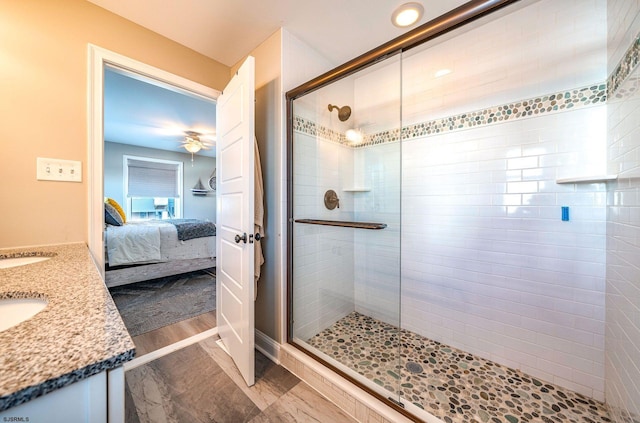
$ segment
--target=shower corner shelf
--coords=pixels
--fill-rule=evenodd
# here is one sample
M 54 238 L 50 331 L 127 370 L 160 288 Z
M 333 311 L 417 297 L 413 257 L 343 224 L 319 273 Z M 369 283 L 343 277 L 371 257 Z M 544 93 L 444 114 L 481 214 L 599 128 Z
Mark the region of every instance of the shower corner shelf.
M 294 222 L 298 223 L 302 223 L 315 225 L 332 226 L 352 228 L 365 229 L 376 230 L 383 229 L 387 227 L 387 225 L 383 223 L 361 222 L 353 221 L 340 221 L 332 220 L 310 219 L 295 219 Z
M 372 188 L 368 187 L 346 187 L 348 188 L 343 188 L 342 191 L 347 192 L 370 192 Z
M 588 176 L 576 177 L 557 179 L 556 182 L 558 184 L 585 183 L 605 183 L 609 181 L 617 180 L 617 175 L 612 174 L 610 175 L 600 175 Z

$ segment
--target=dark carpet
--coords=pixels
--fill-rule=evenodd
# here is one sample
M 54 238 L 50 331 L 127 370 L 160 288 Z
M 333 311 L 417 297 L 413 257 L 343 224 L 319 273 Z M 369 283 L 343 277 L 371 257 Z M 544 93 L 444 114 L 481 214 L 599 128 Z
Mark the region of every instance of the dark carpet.
M 140 282 L 128 285 L 110 288 L 110 292 L 114 301 L 131 336 L 135 336 L 214 310 L 216 304 L 215 277 L 204 271 L 199 271 Z M 213 274 L 214 269 L 210 269 Z

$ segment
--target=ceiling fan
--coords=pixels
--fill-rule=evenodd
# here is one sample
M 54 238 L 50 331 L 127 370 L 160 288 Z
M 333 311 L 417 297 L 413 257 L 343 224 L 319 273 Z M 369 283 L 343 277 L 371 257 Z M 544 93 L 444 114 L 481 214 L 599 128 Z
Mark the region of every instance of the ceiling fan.
M 212 138 L 212 136 L 202 134 L 198 132 L 192 131 L 185 131 L 185 138 L 181 142 L 181 147 L 184 147 L 187 151 L 191 153 L 192 157 L 192 164 L 193 162 L 193 155 L 201 150 L 210 150 L 213 146 L 213 142 L 207 140 L 206 138 Z

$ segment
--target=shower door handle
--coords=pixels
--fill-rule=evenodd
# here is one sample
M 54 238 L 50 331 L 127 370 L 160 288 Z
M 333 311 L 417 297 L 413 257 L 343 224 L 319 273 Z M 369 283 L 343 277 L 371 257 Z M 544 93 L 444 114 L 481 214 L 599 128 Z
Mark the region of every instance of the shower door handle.
M 247 234 L 245 233 L 244 232 L 242 236 L 238 235 L 240 234 L 235 235 L 235 242 L 239 244 L 241 240 L 242 241 L 246 244 L 247 242 Z

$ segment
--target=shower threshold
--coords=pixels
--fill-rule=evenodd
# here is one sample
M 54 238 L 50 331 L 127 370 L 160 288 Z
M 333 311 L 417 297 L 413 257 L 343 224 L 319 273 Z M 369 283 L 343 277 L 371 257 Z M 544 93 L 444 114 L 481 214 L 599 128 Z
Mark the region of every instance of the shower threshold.
M 562 423 L 567 422 L 578 423 L 611 422 L 606 405 L 593 399 L 530 376 L 518 370 L 512 369 L 429 339 L 404 329 L 399 330 L 393 326 L 357 312 L 353 312 L 307 341 L 309 345 L 351 369 L 372 382 L 384 388 L 392 395 L 400 395 L 403 402 L 410 402 L 447 422 L 495 422 L 514 423 L 535 422 Z

